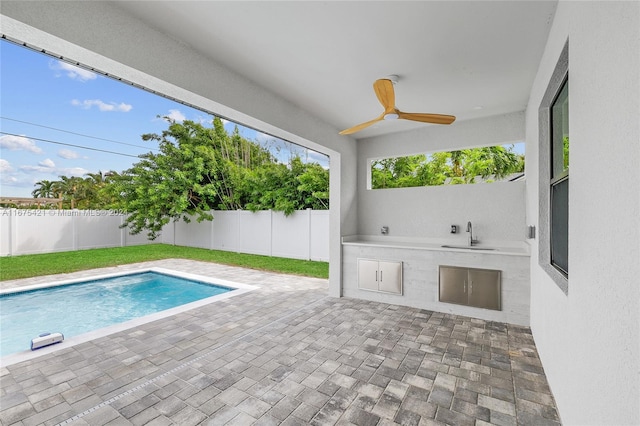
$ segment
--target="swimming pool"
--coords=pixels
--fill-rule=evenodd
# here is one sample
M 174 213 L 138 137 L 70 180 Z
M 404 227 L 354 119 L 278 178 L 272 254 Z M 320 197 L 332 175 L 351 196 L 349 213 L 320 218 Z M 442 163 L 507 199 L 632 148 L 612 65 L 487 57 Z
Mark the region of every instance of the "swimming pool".
M 133 326 L 202 305 L 237 293 L 252 290 L 251 286 L 155 268 L 122 274 L 115 274 L 87 279 L 53 283 L 46 286 L 33 286 L 0 293 L 0 357 L 29 350 L 31 340 L 44 332 L 58 332 L 64 334 L 65 342 L 53 346 L 67 346 L 67 338 L 129 322 Z

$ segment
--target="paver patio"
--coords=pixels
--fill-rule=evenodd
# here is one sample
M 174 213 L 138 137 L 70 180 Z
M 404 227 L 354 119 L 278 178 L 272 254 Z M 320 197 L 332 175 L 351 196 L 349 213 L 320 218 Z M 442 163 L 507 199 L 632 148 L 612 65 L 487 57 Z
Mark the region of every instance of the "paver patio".
M 101 269 L 100 273 L 155 266 L 259 286 L 258 290 L 16 364 L 1 367 L 0 425 L 72 424 L 77 425 L 224 425 L 307 425 L 355 424 L 360 425 L 406 424 L 411 425 L 447 424 L 460 425 L 554 425 L 560 422 L 529 328 L 361 300 L 327 297 L 327 280 L 278 274 L 200 262 L 176 259 Z M 46 282 L 51 276 L 0 283 L 2 288 Z M 55 280 L 96 275 L 96 270 L 56 276 Z

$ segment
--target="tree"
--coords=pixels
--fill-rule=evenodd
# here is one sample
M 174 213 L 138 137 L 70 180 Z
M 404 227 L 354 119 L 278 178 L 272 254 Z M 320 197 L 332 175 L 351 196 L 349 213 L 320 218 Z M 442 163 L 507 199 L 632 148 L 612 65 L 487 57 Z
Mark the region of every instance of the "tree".
M 63 205 L 67 205 L 72 209 L 76 208 L 76 204 L 79 199 L 83 198 L 84 194 L 84 189 L 82 185 L 83 178 L 72 176 L 73 177 L 60 176 L 60 180 L 52 183 L 52 191 L 57 198 L 63 198 Z
M 329 172 L 317 163 L 306 163 L 303 170 L 296 178 L 299 182 L 298 189 L 304 199 L 304 207 L 319 210 L 329 209 Z
M 35 183 L 36 188 L 31 193 L 33 197 L 38 198 L 54 198 L 54 193 L 53 188 L 54 182 L 47 180 L 43 180 Z
M 193 216 L 199 221 L 212 219 L 211 209 L 230 210 L 243 208 L 247 200 L 247 186 L 242 183 L 254 170 L 273 163 L 273 158 L 267 150 L 241 137 L 237 129 L 230 136 L 226 131 L 221 120 L 217 117 L 213 122 L 213 128 L 207 128 L 200 124 L 187 120 L 182 123 L 169 120 L 169 127 L 159 135 L 147 134 L 142 136 L 143 140 L 158 141 L 160 152 L 141 155 L 142 160 L 126 171 L 116 181 L 116 188 L 111 192 L 121 194 L 123 207 L 129 214 L 124 224 L 135 234 L 147 229 L 150 239 L 156 238 L 162 227 L 172 220 L 182 220 L 189 222 Z
M 495 179 L 501 179 L 512 173 L 519 171 L 521 164 L 517 155 L 501 146 L 486 147 L 466 150 L 463 151 L 462 158 L 463 166 L 462 164 L 464 179 L 465 183 L 473 183 L 478 176 L 484 179 L 492 176 Z
M 289 214 L 296 210 L 308 208 L 327 209 L 329 204 L 329 172 L 316 163 L 305 163 L 295 154 L 286 165 L 278 162 L 268 149 L 241 136 L 237 127 L 229 135 L 220 119 L 215 118 L 211 129 L 193 121 L 176 122 L 165 117 L 170 125 L 160 134 L 146 134 L 141 137 L 146 141 L 157 141 L 159 153 L 149 152 L 140 156 L 140 160 L 124 172 L 89 173 L 83 178 L 61 176 L 59 181 L 51 182 L 51 192 L 64 199 L 65 207 L 121 209 L 129 213 L 124 224 L 134 235 L 146 230 L 149 238 L 155 239 L 164 226 L 172 220 L 212 220 L 211 210 L 259 209 L 273 209 Z M 44 193 L 47 187 L 43 181 L 36 193 Z
M 423 155 L 415 155 L 403 157 L 382 159 L 372 162 L 372 189 L 390 188 L 472 183 L 479 177 L 483 179 L 502 179 L 512 173 L 524 171 L 524 157 L 514 153 L 511 148 L 506 148 L 502 146 L 492 146 L 479 148 L 439 152 L 427 156 Z
M 424 154 L 377 160 L 372 163 L 372 186 L 375 188 L 390 188 L 420 186 L 427 184 L 422 181 L 425 179 L 424 169 L 421 170 L 421 166 L 425 163 L 426 159 Z

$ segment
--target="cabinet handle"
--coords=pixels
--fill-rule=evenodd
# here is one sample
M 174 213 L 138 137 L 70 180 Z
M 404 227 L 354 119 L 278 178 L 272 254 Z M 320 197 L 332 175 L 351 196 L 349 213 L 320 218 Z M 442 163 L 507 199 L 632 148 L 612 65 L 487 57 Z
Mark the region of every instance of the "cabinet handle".
M 376 269 L 375 274 L 375 281 L 378 282 L 378 272 Z
M 384 271 L 380 271 L 380 281 L 381 283 L 383 279 L 382 272 Z
M 466 294 L 467 290 L 467 283 L 465 279 L 463 282 L 463 290 Z
M 473 289 L 473 284 L 472 280 L 470 280 L 469 287 L 469 293 L 471 296 Z

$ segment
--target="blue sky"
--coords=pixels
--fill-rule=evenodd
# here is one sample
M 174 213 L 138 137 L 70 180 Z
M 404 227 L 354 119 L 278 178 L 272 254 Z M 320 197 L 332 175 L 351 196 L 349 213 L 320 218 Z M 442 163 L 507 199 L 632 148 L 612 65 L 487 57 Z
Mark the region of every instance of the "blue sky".
M 0 117 L 0 196 L 30 197 L 35 183 L 41 180 L 58 180 L 60 175 L 83 176 L 87 173 L 114 170 L 120 172 L 131 167 L 137 160 L 138 155 L 157 149 L 157 144 L 141 140 L 141 135 L 147 133 L 161 133 L 167 126 L 167 122 L 157 116 L 169 116 L 178 121 L 189 119 L 210 126 L 213 117 L 205 113 L 89 71 L 78 68 L 44 54 L 1 40 L 0 45 L 0 82 L 1 88 Z M 328 167 L 328 157 L 245 127 L 239 127 L 242 135 L 271 148 L 281 161 L 286 162 L 293 152 L 301 157 Z M 229 132 L 233 131 L 235 124 L 228 121 L 225 125 Z

